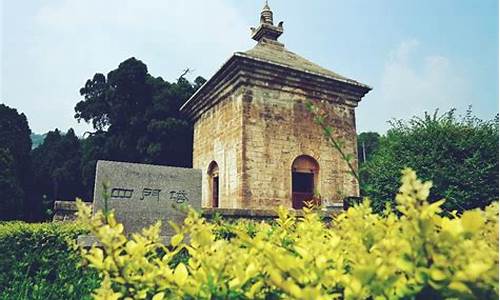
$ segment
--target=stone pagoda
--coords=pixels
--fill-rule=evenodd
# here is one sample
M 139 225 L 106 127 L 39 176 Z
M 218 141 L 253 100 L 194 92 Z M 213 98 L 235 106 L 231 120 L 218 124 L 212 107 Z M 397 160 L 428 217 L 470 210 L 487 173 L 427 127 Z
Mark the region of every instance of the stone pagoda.
M 283 21 L 274 26 L 272 11 L 266 1 L 257 28 L 251 28 L 252 38 L 258 43 L 248 51 L 234 53 L 220 69 L 182 106 L 181 111 L 194 122 L 193 168 L 203 170 L 202 195 L 202 206 L 207 207 L 269 209 L 281 205 L 291 208 L 300 209 L 308 201 L 314 198 L 326 204 L 341 202 L 345 196 L 357 196 L 359 192 L 358 184 L 349 172 L 347 164 L 325 138 L 321 129 L 313 120 L 313 115 L 306 109 L 306 102 L 321 103 L 333 116 L 332 124 L 336 133 L 345 143 L 345 151 L 356 156 L 356 140 L 355 109 L 363 96 L 372 89 L 368 86 L 328 70 L 288 50 L 278 39 L 283 32 Z

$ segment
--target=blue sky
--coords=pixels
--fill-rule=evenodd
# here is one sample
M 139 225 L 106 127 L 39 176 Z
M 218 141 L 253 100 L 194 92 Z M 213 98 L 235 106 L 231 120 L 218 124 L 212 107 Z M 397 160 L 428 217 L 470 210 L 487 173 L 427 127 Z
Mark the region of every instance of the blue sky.
M 250 38 L 249 27 L 257 25 L 264 0 L 176 0 L 50 0 L 10 1 L 1 1 L 0 102 L 16 108 L 27 115 L 32 131 L 40 133 L 57 128 L 65 130 L 72 126 L 80 134 L 90 129 L 90 125 L 78 124 L 73 117 L 75 104 L 80 100 L 79 89 L 96 72 L 110 72 L 122 61 L 133 56 L 145 62 L 151 74 L 171 81 L 178 77 L 186 67 L 193 69 L 192 77 L 199 75 L 209 78 L 233 52 L 251 48 L 255 44 Z M 276 21 L 284 20 L 285 32 L 280 40 L 291 50 L 329 69 L 372 86 L 373 90 L 363 100 L 357 109 L 357 131 L 385 131 L 388 127 L 387 120 L 404 119 L 438 109 L 443 112 L 455 107 L 461 114 L 471 104 L 475 114 L 484 119 L 492 119 L 498 111 L 498 2 L 493 0 L 470 1 L 466 0 L 375 1 L 367 0 L 316 0 L 312 1 L 270 0 Z

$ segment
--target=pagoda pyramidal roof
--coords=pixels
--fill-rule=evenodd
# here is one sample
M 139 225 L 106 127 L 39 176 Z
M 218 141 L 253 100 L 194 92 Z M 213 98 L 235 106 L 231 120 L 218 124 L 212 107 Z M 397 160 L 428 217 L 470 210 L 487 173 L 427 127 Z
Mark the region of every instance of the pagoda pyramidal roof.
M 278 65 L 313 74 L 326 77 L 360 86 L 362 86 L 372 89 L 368 86 L 357 81 L 346 77 L 320 66 L 297 54 L 287 49 L 283 44 L 270 40 L 263 39 L 256 44 L 253 48 L 243 52 L 236 52 L 234 55 Z
M 257 43 L 254 47 L 249 50 L 242 52 L 235 52 L 210 79 L 191 96 L 184 104 L 180 110 L 185 113 L 191 118 L 195 118 L 205 111 L 211 106 L 215 104 L 212 97 L 220 88 L 222 84 L 230 79 L 233 70 L 244 60 L 251 61 L 263 65 L 292 71 L 317 78 L 323 78 L 329 82 L 332 86 L 340 84 L 348 87 L 349 90 L 355 90 L 358 96 L 362 97 L 372 89 L 371 87 L 352 79 L 345 77 L 316 64 L 288 50 L 283 44 L 278 41 L 279 36 L 283 33 L 283 22 L 279 22 L 277 26 L 273 23 L 273 14 L 266 0 L 265 5 L 261 13 L 260 22 L 258 28 L 251 28 L 252 33 L 252 37 Z

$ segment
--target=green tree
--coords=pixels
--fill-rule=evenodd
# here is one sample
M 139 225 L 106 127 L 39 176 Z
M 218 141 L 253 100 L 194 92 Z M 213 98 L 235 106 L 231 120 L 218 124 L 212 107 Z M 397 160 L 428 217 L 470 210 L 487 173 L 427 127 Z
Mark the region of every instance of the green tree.
M 82 197 L 81 163 L 81 153 L 80 142 L 73 129 L 69 129 L 67 133 L 62 138 L 56 150 L 62 152 L 63 159 L 57 167 L 53 170 L 52 176 L 56 187 L 55 190 L 55 194 L 58 199 L 69 200 L 73 200 L 77 197 Z
M 110 160 L 112 157 L 112 153 L 107 153 L 106 142 L 106 136 L 104 132 L 99 132 L 93 134 L 82 140 L 81 144 L 82 158 L 81 166 L 83 190 L 83 199 L 91 201 L 93 196 L 93 190 L 95 177 L 96 167 L 97 160 L 101 159 L 105 159 Z
M 360 164 L 365 162 L 370 159 L 373 154 L 377 149 L 379 144 L 380 135 L 376 132 L 363 132 L 358 135 L 357 139 L 357 143 L 358 161 Z
M 63 136 L 58 129 L 48 132 L 44 142 L 38 147 L 32 151 L 33 164 L 34 168 L 33 176 L 34 176 L 33 196 L 41 213 L 48 209 L 52 208 L 54 200 L 73 200 L 77 197 L 83 197 L 83 187 L 81 175 L 81 156 L 80 142 L 73 129 L 69 129 Z
M 392 123 L 392 128 L 381 138 L 379 147 L 370 160 L 363 164 L 361 170 L 361 181 L 362 195 L 371 197 L 374 207 L 379 211 L 383 209 L 387 201 L 393 201 L 397 187 L 397 179 L 400 175 L 400 171 L 406 167 L 413 168 L 424 180 L 432 180 L 433 186 L 429 199 L 433 201 L 446 198 L 445 209 L 462 211 L 468 209 L 485 206 L 494 200 L 498 199 L 498 186 L 499 182 L 498 169 L 498 116 L 492 121 L 483 121 L 473 116 L 470 110 L 464 117 L 460 118 L 455 115 L 455 110 L 451 111 L 440 116 L 436 113 L 432 115 L 426 113 L 423 118 L 415 117 L 407 122 L 397 121 Z
M 88 80 L 80 92 L 84 99 L 75 106 L 75 118 L 79 121 L 84 121 L 92 124 L 95 131 L 90 134 L 82 146 L 82 169 L 87 198 L 91 196 L 95 171 L 96 161 L 101 159 L 131 162 L 147 163 L 186 167 L 190 167 L 192 162 L 192 124 L 180 114 L 179 109 L 184 102 L 206 81 L 199 76 L 192 84 L 182 76 L 176 82 L 170 83 L 159 77 L 154 77 L 149 74 L 146 65 L 133 57 L 121 63 L 118 68 L 105 75 L 98 73 Z
M 0 104 L 0 148 L 2 150 L 2 167 L 6 168 L 2 172 L 3 184 L 0 188 L 1 201 L 8 203 L 18 202 L 15 206 L 9 205 L 25 212 L 25 217 L 29 219 L 32 214 L 32 207 L 26 196 L 26 191 L 30 190 L 31 180 L 31 162 L 30 158 L 31 142 L 30 136 L 31 132 L 26 117 L 23 113 L 18 113 L 16 109 Z M 12 212 L 16 215 L 7 218 L 19 217 L 19 211 Z M 8 176 L 13 176 L 9 180 Z M 16 193 L 21 196 L 15 196 Z
M 0 203 L 0 220 L 6 220 L 21 219 L 23 211 L 22 211 L 25 194 L 20 185 L 20 184 L 15 175 L 15 161 L 9 150 L 5 148 L 0 148 L 0 196 L 1 194 Z

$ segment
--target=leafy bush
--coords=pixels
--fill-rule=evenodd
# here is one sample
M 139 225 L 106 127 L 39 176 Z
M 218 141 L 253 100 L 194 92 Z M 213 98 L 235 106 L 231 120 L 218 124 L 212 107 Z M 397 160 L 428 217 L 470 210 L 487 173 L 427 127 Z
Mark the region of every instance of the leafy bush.
M 80 219 L 102 243 L 101 247 L 82 251 L 91 266 L 97 269 L 103 277 L 101 287 L 94 292 L 97 299 L 116 299 L 130 297 L 137 299 L 291 299 L 410 299 L 414 298 L 433 299 L 447 298 L 474 299 L 498 299 L 498 203 L 492 204 L 484 210 L 465 211 L 462 215 L 446 214 L 439 208 L 444 202 L 427 203 L 431 183 L 418 180 L 414 171 L 406 169 L 396 199 L 398 214 L 387 208 L 383 214 L 373 213 L 369 200 L 333 218 L 329 225 L 322 222 L 318 213 L 309 208 L 305 208 L 305 217 L 297 218 L 284 208 L 279 209 L 279 217 L 274 224 L 263 222 L 250 226 L 245 222 L 226 224 L 209 223 L 192 210 L 181 227 L 174 226 L 177 232 L 168 248 L 162 245 L 160 239 L 160 224 L 153 225 L 127 239 L 123 232 L 123 226 L 115 221 L 113 212 L 99 213 L 92 217 L 89 207 L 79 205 Z M 222 225 L 224 237 L 216 238 Z M 179 253 L 189 253 L 179 259 Z
M 381 139 L 377 150 L 369 160 L 361 166 L 360 174 L 362 195 L 370 197 L 375 210 L 380 212 L 384 209 L 387 201 L 391 201 L 395 207 L 394 199 L 400 170 L 406 167 L 412 168 L 425 180 L 430 180 L 434 183 L 430 193 L 429 202 L 447 198 L 443 208 L 449 211 L 455 210 L 462 211 L 479 207 L 484 207 L 493 201 L 498 200 L 498 188 L 499 182 L 498 165 L 498 117 L 490 121 L 483 121 L 474 117 L 470 111 L 462 118 L 457 118 L 453 110 L 441 116 L 425 114 L 424 118 L 414 118 L 407 122 L 399 121 L 392 123 L 392 128 Z
M 83 229 L 82 225 L 61 223 L 28 224 L 20 222 L 0 223 L 0 299 L 89 299 L 92 290 L 99 286 L 99 279 L 95 270 L 85 269 L 79 266 L 81 258 L 77 250 L 67 243 L 88 230 Z

